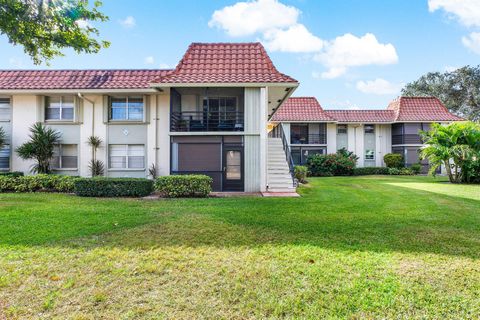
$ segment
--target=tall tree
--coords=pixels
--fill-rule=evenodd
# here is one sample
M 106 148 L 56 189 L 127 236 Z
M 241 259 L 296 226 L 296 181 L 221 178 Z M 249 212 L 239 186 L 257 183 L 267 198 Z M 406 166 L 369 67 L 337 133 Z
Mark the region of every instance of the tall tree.
M 6 35 L 12 44 L 23 46 L 24 52 L 32 58 L 35 64 L 47 63 L 57 56 L 63 56 L 62 49 L 70 48 L 79 53 L 96 53 L 109 46 L 109 42 L 97 39 L 99 32 L 90 22 L 105 21 L 109 18 L 97 10 L 103 4 L 99 1 L 94 2 L 93 6 L 89 6 L 88 0 L 0 0 L 0 34 Z
M 467 66 L 451 71 L 442 73 L 438 72 L 431 72 L 424 75 L 415 81 L 407 84 L 402 90 L 402 95 L 407 96 L 434 96 L 440 99 L 450 111 L 473 121 L 480 121 L 480 65 L 475 67 Z

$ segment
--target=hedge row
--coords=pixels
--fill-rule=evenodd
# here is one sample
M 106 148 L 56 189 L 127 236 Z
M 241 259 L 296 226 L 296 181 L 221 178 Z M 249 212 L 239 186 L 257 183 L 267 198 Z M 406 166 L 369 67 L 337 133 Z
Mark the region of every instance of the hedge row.
M 13 171 L 15 172 L 0 172 L 0 176 L 17 177 L 24 176 L 24 173 L 23 172 L 19 172 Z
M 156 179 L 155 185 L 155 189 L 160 192 L 163 196 L 172 198 L 177 197 L 207 197 L 212 190 L 211 187 L 213 181 L 211 177 L 204 175 L 173 175 L 171 176 L 163 176 Z
M 389 173 L 389 168 L 383 167 L 362 167 L 358 168 L 355 168 L 353 172 L 353 175 L 357 176 L 368 175 L 388 175 Z
M 94 178 L 80 178 L 74 181 L 74 191 L 77 196 L 86 197 L 144 197 L 150 195 L 153 191 L 153 181 L 151 180 L 139 178 L 114 178 L 96 177 Z
M 39 175 L 29 176 L 4 175 L 0 176 L 0 192 L 52 192 L 71 193 L 74 189 L 74 183 L 77 178 L 76 177 L 56 175 L 38 174 Z

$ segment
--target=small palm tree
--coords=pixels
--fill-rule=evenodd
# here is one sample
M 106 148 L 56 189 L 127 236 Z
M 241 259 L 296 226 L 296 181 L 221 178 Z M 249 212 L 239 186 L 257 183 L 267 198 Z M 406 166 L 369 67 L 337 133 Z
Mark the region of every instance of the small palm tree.
M 41 123 L 35 123 L 30 129 L 31 134 L 29 135 L 30 140 L 17 148 L 16 151 L 18 153 L 19 157 L 25 160 L 35 160 L 36 162 L 32 167 L 32 173 L 40 173 L 47 174 L 51 172 L 50 163 L 54 154 L 54 147 L 59 144 L 61 136 L 59 132 L 51 128 L 48 128 Z
M 1 149 L 5 146 L 7 141 L 6 137 L 6 133 L 3 128 L 4 127 L 0 127 L 0 149 Z
M 96 159 L 97 155 L 98 148 L 101 146 L 102 142 L 101 138 L 100 138 L 96 136 L 90 136 L 87 142 L 90 147 L 92 147 L 92 159 L 89 164 L 89 166 L 90 172 L 92 177 L 105 175 L 104 174 L 104 169 L 105 171 L 104 165 L 102 161 Z

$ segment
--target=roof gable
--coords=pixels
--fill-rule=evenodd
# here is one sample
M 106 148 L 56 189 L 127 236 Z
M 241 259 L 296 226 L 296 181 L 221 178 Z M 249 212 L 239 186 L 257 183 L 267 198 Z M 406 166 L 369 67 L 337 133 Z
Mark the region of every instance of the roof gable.
M 437 97 L 400 97 L 390 103 L 387 109 L 395 112 L 395 121 L 399 122 L 406 121 L 461 121 L 465 119 L 452 114 Z
M 282 83 L 286 82 L 297 83 L 295 79 L 281 73 L 276 69 L 265 50 L 263 46 L 259 43 L 192 43 L 175 69 L 171 74 L 159 77 L 155 82 L 164 84 L 175 83 Z

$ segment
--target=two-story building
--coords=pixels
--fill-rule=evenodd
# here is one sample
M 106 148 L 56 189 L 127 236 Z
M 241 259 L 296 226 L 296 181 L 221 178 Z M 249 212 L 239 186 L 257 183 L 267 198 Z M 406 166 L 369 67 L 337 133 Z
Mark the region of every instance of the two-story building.
M 32 162 L 21 160 L 14 150 L 29 139 L 29 127 L 39 121 L 61 133 L 61 144 L 57 147 L 52 164 L 56 173 L 80 176 L 90 176 L 88 164 L 92 157 L 92 149 L 87 143 L 89 136 L 98 136 L 103 142 L 96 157 L 106 165 L 105 177 L 147 177 L 149 168 L 154 165 L 158 175 L 200 173 L 212 176 L 215 190 L 254 192 L 272 190 L 269 179 L 286 176 L 284 171 L 270 175 L 267 170 L 268 136 L 267 127 L 269 117 L 291 94 L 299 84 L 296 80 L 278 71 L 260 43 L 192 43 L 175 69 L 171 70 L 22 70 L 0 71 L 0 124 L 8 134 L 8 145 L 0 151 L 0 170 L 30 172 Z M 284 184 L 276 184 L 279 190 L 294 190 L 291 178 Z M 272 152 L 284 151 L 280 145 L 273 147 Z M 284 156 L 281 166 L 289 169 Z
M 415 163 L 422 163 L 424 172 L 428 171 L 428 163 L 419 159 L 419 149 L 424 145 L 418 132 L 429 130 L 431 123 L 447 123 L 465 120 L 450 113 L 446 108 L 437 98 L 429 97 L 401 97 L 391 102 L 385 110 L 324 110 L 314 97 L 291 97 L 277 110 L 271 119 L 273 123 L 282 124 L 287 136 L 294 164 L 305 164 L 309 156 L 316 154 L 334 153 L 343 148 L 353 152 L 359 156 L 358 167 L 379 166 L 384 166 L 383 158 L 386 153 L 398 153 L 404 156 L 406 166 L 410 166 Z

